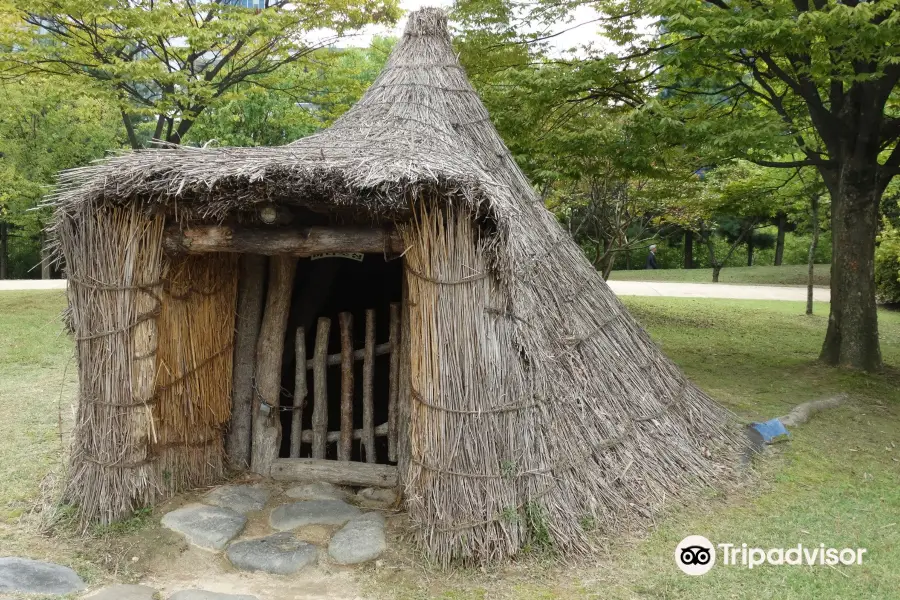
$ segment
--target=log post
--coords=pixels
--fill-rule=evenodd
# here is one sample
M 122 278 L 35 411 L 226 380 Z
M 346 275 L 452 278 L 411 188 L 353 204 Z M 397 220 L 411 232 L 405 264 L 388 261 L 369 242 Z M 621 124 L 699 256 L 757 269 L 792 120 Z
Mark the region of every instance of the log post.
M 271 477 L 278 481 L 295 481 L 326 482 L 338 485 L 342 485 L 366 487 L 384 487 L 389 488 L 396 487 L 398 483 L 398 468 L 393 466 L 340 461 L 297 458 L 277 459 L 272 466 Z
M 390 358 L 388 412 L 388 447 L 389 461 L 396 462 L 397 458 L 398 435 L 397 418 L 399 387 L 400 345 L 400 305 L 396 303 L 390 303 L 390 331 L 389 335 L 390 353 Z
M 341 413 L 340 426 L 341 436 L 337 454 L 339 461 L 350 461 L 352 453 L 353 423 L 353 388 L 354 378 L 353 374 L 354 358 L 352 327 L 353 323 L 352 314 L 344 312 L 339 314 L 339 321 L 341 333 Z
M 326 444 L 328 413 L 327 406 L 327 370 L 328 346 L 331 321 L 326 318 L 320 318 L 317 327 L 316 341 L 313 361 L 314 379 L 314 404 L 312 418 L 313 439 L 312 444 L 312 457 L 316 459 L 324 459 L 326 452 Z
M 252 472 L 268 476 L 271 464 L 278 456 L 281 439 L 279 412 L 281 385 L 281 371 L 285 337 L 297 260 L 295 257 L 275 256 L 270 261 L 268 292 L 257 347 L 256 391 L 258 396 L 253 404 L 253 434 L 251 460 Z
M 363 362 L 363 433 L 362 446 L 365 450 L 365 460 L 369 463 L 376 463 L 374 412 L 374 375 L 376 324 L 376 315 L 374 309 L 368 309 L 366 313 L 364 357 Z
M 304 328 L 300 327 L 296 330 L 295 345 L 296 364 L 295 373 L 295 383 L 293 399 L 293 408 L 290 447 L 290 457 L 295 458 L 299 457 L 302 439 L 302 423 L 303 409 L 306 403 L 307 392 L 306 343 Z
M 253 403 L 253 382 L 256 360 L 256 351 L 264 298 L 264 287 L 267 264 L 267 256 L 247 254 L 240 257 L 239 273 L 233 358 L 232 409 L 229 427 L 226 437 L 226 455 L 230 464 L 236 468 L 247 468 L 250 462 Z

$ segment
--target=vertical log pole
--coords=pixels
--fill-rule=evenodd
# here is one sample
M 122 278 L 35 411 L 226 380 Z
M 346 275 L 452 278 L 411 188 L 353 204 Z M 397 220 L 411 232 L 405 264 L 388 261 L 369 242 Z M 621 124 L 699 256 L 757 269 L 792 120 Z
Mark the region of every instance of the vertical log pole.
M 400 342 L 400 305 L 396 303 L 390 303 L 390 331 L 389 335 L 390 351 L 389 392 L 388 419 L 388 445 L 389 461 L 393 462 L 397 461 L 397 446 L 398 436 L 397 417 L 399 386 Z
M 264 300 L 264 285 L 268 258 L 261 255 L 244 254 L 240 258 L 233 359 L 232 384 L 232 409 L 229 427 L 226 437 L 226 457 L 233 468 L 247 468 L 250 462 L 253 403 L 253 382 L 256 360 L 256 349 Z
M 312 457 L 316 459 L 324 459 L 326 452 L 327 424 L 328 419 L 327 398 L 327 366 L 328 346 L 331 321 L 326 318 L 320 318 L 318 322 L 314 358 L 314 404 L 312 418 L 313 441 L 312 446 Z
M 294 391 L 291 435 L 290 442 L 290 457 L 297 459 L 300 455 L 302 428 L 302 418 L 308 392 L 307 385 L 306 342 L 304 328 L 300 327 L 296 329 L 295 346 L 295 354 L 296 362 Z
M 353 434 L 353 379 L 354 355 L 352 328 L 353 323 L 352 314 L 348 313 L 340 313 L 339 318 L 341 333 L 341 406 L 340 439 L 338 447 L 338 460 L 345 461 L 351 461 Z
M 251 471 L 267 476 L 272 463 L 278 456 L 282 436 L 279 411 L 281 384 L 281 373 L 285 336 L 291 301 L 297 258 L 286 256 L 273 256 L 270 262 L 268 292 L 257 347 L 256 400 L 253 404 L 253 434 L 251 458 Z M 262 408 L 263 403 L 269 406 Z
M 368 309 L 366 313 L 365 345 L 363 363 L 363 428 L 362 445 L 365 450 L 365 460 L 369 463 L 376 463 L 374 412 L 374 371 L 376 335 L 375 326 L 376 313 L 374 309 Z

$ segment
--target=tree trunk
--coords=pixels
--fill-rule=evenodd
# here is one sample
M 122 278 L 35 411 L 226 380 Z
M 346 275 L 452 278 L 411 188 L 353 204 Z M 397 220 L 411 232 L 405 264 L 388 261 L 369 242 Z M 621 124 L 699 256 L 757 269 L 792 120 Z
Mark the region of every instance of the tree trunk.
M 874 253 L 878 220 L 879 188 L 875 174 L 867 171 L 854 171 L 849 165 L 845 165 L 836 186 L 832 187 L 832 236 L 831 307 L 827 332 L 820 358 L 830 365 L 842 365 L 869 371 L 880 369 L 882 363 L 878 334 L 874 276 Z
M 41 257 L 41 279 L 48 280 L 52 278 L 51 273 L 51 253 L 47 245 L 47 241 L 45 235 L 41 234 L 40 239 L 40 243 L 41 249 L 40 253 Z
M 253 380 L 255 372 L 256 352 L 264 297 L 267 257 L 259 255 L 247 254 L 241 256 L 238 287 L 236 315 L 236 329 L 234 341 L 232 399 L 232 412 L 225 444 L 227 457 L 231 466 L 237 468 L 246 468 L 250 462 L 253 401 Z
M 818 196 L 814 195 L 811 198 L 811 205 L 813 233 L 808 256 L 808 273 L 807 300 L 806 315 L 813 315 L 813 298 L 814 266 L 815 255 L 819 238 L 819 216 L 818 212 L 819 204 Z
M 0 221 L 0 279 L 4 280 L 8 278 L 8 223 Z
M 684 230 L 684 269 L 691 269 L 694 267 L 693 262 L 693 243 L 694 239 L 693 232 L 689 230 Z
M 714 264 L 713 267 L 712 275 L 712 279 L 713 283 L 718 283 L 719 281 L 719 277 L 722 266 L 721 264 Z
M 774 264 L 776 266 L 781 266 L 783 261 L 784 246 L 785 240 L 785 232 L 787 224 L 787 218 L 785 212 L 779 212 L 777 216 L 777 226 L 778 228 Z
M 256 370 L 256 399 L 253 403 L 253 433 L 251 457 L 251 470 L 267 477 L 272 463 L 278 456 L 282 437 L 279 406 L 280 402 L 282 365 L 285 338 L 297 261 L 295 257 L 275 256 L 270 259 L 268 290 L 257 347 Z
M 752 234 L 747 238 L 747 266 L 749 267 L 753 266 L 753 260 L 754 246 Z

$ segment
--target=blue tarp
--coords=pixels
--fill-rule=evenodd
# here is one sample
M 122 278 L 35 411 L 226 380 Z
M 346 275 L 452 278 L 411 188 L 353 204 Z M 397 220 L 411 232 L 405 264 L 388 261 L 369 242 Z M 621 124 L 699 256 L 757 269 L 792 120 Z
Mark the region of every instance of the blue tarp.
M 772 441 L 781 436 L 789 436 L 789 433 L 781 421 L 777 418 L 761 423 L 752 423 L 751 427 L 757 431 L 763 438 L 766 443 L 772 443 Z

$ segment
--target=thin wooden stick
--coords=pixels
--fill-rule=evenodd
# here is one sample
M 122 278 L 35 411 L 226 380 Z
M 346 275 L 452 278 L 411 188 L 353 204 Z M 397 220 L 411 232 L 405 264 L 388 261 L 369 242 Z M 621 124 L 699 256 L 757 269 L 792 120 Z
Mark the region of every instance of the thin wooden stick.
M 369 463 L 376 463 L 374 420 L 374 373 L 375 351 L 375 323 L 376 315 L 374 309 L 367 309 L 366 314 L 366 326 L 363 368 L 363 428 L 364 436 L 362 440 L 362 445 L 365 449 L 365 460 Z
M 389 336 L 390 354 L 390 364 L 388 418 L 388 457 L 391 462 L 397 461 L 398 432 L 397 423 L 397 416 L 399 385 L 400 334 L 400 304 L 391 302 L 390 309 L 390 332 Z
M 388 431 L 388 424 L 386 422 L 374 427 L 374 434 L 376 438 L 381 437 L 387 437 Z M 327 431 L 326 438 L 327 443 L 335 443 L 340 441 L 340 431 Z M 303 443 L 311 443 L 313 439 L 313 430 L 306 429 L 301 432 L 301 439 Z M 364 429 L 354 429 L 353 436 L 353 440 L 364 440 Z
M 320 318 L 318 322 L 314 358 L 314 403 L 312 419 L 313 436 L 312 447 L 312 458 L 325 459 L 328 412 L 327 407 L 327 355 L 331 321 L 326 318 Z
M 326 362 L 327 366 L 335 366 L 341 364 L 342 360 L 342 353 L 328 354 Z M 390 342 L 375 345 L 375 356 L 381 356 L 390 353 Z M 353 357 L 355 361 L 362 360 L 365 354 L 365 349 L 359 349 L 354 351 Z M 314 359 L 307 359 L 307 369 L 310 370 L 314 368 Z
M 341 332 L 342 376 L 341 381 L 341 437 L 338 449 L 338 460 L 349 461 L 352 453 L 353 421 L 353 374 L 354 360 L 352 328 L 353 324 L 352 314 L 344 312 L 339 314 L 339 320 Z
M 306 353 L 306 346 L 305 331 L 303 327 L 298 327 L 296 331 L 295 346 L 296 361 L 295 366 L 295 383 L 293 401 L 294 408 L 292 417 L 290 457 L 295 458 L 299 457 L 300 453 L 303 409 L 306 403 L 306 398 L 308 393 L 307 384 Z

